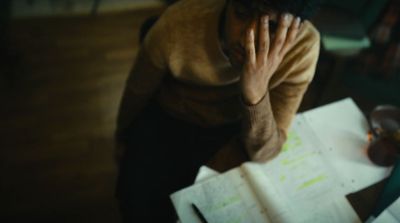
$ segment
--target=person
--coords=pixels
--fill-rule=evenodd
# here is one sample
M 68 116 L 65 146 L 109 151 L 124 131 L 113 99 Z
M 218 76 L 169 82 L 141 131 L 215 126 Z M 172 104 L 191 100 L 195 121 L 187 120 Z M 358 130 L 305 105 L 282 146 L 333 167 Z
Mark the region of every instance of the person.
M 226 170 L 247 160 L 266 162 L 277 155 L 286 138 L 288 129 L 305 92 L 313 77 L 319 53 L 319 33 L 307 19 L 317 4 L 310 0 L 182 0 L 167 8 L 147 34 L 137 56 L 136 61 L 126 83 L 118 115 L 116 136 L 118 148 L 125 148 L 119 160 L 119 173 L 116 192 L 124 222 L 134 222 L 138 219 L 146 219 L 145 222 L 172 222 L 176 220 L 169 195 L 175 191 L 192 184 L 199 167 L 204 164 L 213 163 L 220 170 Z

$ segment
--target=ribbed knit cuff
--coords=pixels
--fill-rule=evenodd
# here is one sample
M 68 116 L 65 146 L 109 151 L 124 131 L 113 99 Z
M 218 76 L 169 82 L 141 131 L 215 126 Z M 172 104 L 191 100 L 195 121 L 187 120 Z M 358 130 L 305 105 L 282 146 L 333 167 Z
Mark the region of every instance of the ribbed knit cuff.
M 241 102 L 243 109 L 243 114 L 246 119 L 248 119 L 250 127 L 251 127 L 257 123 L 265 119 L 266 114 L 268 111 L 269 97 L 268 92 L 257 104 L 253 105 L 249 105 L 244 102 L 242 98 L 241 97 Z

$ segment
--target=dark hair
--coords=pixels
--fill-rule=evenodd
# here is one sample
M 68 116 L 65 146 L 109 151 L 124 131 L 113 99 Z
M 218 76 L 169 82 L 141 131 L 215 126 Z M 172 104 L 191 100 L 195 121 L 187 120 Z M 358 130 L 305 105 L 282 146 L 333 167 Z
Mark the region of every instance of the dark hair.
M 315 12 L 318 7 L 323 0 L 230 0 L 240 4 L 240 5 L 253 13 L 258 13 L 262 14 L 272 9 L 277 11 L 280 13 L 288 12 L 303 19 L 307 19 L 311 17 Z

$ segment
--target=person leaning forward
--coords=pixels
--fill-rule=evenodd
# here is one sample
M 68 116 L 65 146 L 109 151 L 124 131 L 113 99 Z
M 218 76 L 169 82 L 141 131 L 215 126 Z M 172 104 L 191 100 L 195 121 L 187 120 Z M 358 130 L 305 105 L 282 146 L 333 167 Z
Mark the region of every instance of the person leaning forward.
M 319 53 L 320 41 L 319 33 L 307 19 L 318 4 L 313 0 L 181 0 L 167 8 L 147 34 L 140 48 L 134 65 L 126 83 L 118 115 L 116 137 L 118 150 L 119 170 L 117 185 L 117 196 L 124 222 L 130 222 L 141 217 L 148 219 L 161 219 L 165 222 L 174 221 L 173 210 L 168 194 L 192 184 L 199 166 L 207 163 L 221 172 L 246 161 L 267 162 L 278 154 L 287 136 L 287 132 L 308 86 L 313 78 Z

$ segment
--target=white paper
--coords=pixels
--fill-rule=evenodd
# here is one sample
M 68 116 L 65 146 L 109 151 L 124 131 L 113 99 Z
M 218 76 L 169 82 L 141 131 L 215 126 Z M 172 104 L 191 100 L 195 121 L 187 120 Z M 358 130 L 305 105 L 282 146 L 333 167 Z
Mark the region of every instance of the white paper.
M 369 159 L 367 155 L 367 148 L 369 144 L 367 137 L 369 127 L 366 119 L 352 99 L 349 98 L 321 107 L 303 113 L 308 123 L 312 128 L 315 134 L 325 146 L 323 152 L 325 153 L 328 160 L 336 170 L 341 174 L 345 189 L 346 194 L 355 192 L 380 181 L 385 178 L 390 174 L 390 169 L 373 164 Z
M 288 134 L 288 139 L 284 145 L 280 154 L 274 159 L 262 165 L 263 170 L 265 173 L 289 200 L 295 200 L 300 205 L 304 207 L 308 200 L 316 201 L 320 197 L 323 201 L 325 196 L 330 196 L 342 194 L 340 186 L 341 186 L 340 178 L 327 160 L 325 156 L 322 152 L 323 146 L 305 121 L 303 115 L 297 115 Z
M 328 203 L 316 205 L 315 209 L 312 214 L 308 216 L 304 223 L 310 223 L 308 222 L 317 223 L 361 223 L 361 221 L 351 205 L 348 201 L 344 196 L 338 196 Z
M 373 222 L 374 223 L 399 223 L 400 221 L 400 198 L 399 198 L 394 202 L 377 217 Z
M 196 215 L 191 205 L 193 202 L 199 208 L 208 222 L 228 223 L 232 222 L 243 223 L 261 223 L 268 222 L 266 214 L 261 210 L 257 200 L 246 181 L 242 179 L 244 177 L 239 168 L 237 168 L 222 174 L 211 178 L 172 194 L 171 197 L 173 203 L 177 211 L 179 218 L 182 223 L 193 223 L 200 222 L 200 220 Z
M 329 222 L 333 219 L 343 218 L 344 219 L 351 219 L 355 222 L 359 221 L 357 216 L 351 207 L 346 209 L 340 208 L 349 206 L 341 188 L 342 185 L 336 172 L 329 164 L 321 151 L 323 146 L 319 142 L 304 119 L 303 115 L 298 115 L 295 120 L 289 132 L 288 139 L 283 148 L 281 153 L 275 158 L 265 164 L 247 163 L 241 166 L 260 202 L 265 209 L 272 222 Z M 331 217 L 339 214 L 340 217 Z
M 201 166 L 199 169 L 198 174 L 196 176 L 195 183 L 199 183 L 211 178 L 212 177 L 217 176 L 219 173 L 216 171 L 206 166 Z
M 196 184 L 170 195 L 182 223 L 191 223 L 200 222 L 191 206 L 192 202 L 196 204 L 209 222 L 256 222 L 277 222 L 361 222 L 344 195 L 361 189 L 385 178 L 390 173 L 390 169 L 376 166 L 368 158 L 366 154 L 368 125 L 364 116 L 350 98 L 297 115 L 295 120 L 289 132 L 288 140 L 279 156 L 265 164 L 246 163 L 240 167 L 219 175 L 206 168 L 201 168 Z

